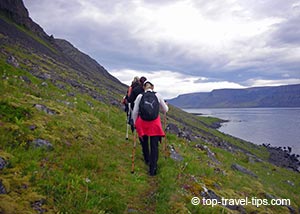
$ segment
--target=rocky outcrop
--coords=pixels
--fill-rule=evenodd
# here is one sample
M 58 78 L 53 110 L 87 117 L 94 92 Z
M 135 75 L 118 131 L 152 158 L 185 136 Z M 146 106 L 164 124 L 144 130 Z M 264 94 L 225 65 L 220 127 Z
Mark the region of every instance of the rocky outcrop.
M 8 17 L 18 24 L 24 26 L 34 32 L 41 37 L 49 40 L 51 39 L 44 31 L 39 25 L 32 21 L 32 20 L 29 16 L 28 10 L 25 7 L 23 1 L 19 0 L 6 0 L 4 1 L 0 1 L 0 10 L 4 12 L 6 15 Z
M 265 145 L 267 144 L 263 144 L 268 150 L 270 154 L 269 158 L 269 162 L 270 162 L 277 166 L 282 167 L 288 168 L 298 172 L 300 172 L 300 160 L 299 162 L 300 155 L 292 154 L 292 149 L 289 147 L 273 147 L 269 145 L 271 144 Z
M 9 48 L 1 48 L 0 53 L 5 56 L 10 64 L 16 67 L 21 67 L 40 79 L 51 81 L 55 85 L 59 85 L 60 88 L 66 88 L 62 83 L 72 86 L 76 92 L 87 93 L 98 101 L 107 103 L 119 101 L 119 97 L 115 94 L 122 94 L 126 92 L 127 86 L 123 84 L 117 79 L 110 74 L 107 70 L 93 59 L 76 48 L 72 44 L 65 40 L 55 38 L 46 34 L 43 29 L 30 18 L 28 11 L 25 7 L 22 0 L 6 0 L 0 2 L 0 12 L 2 15 L 0 18 L 0 45 L 7 47 L 18 46 L 22 53 L 39 56 L 36 58 L 27 59 L 21 58 L 22 54 L 15 56 L 9 52 Z M 25 27 L 27 30 L 20 30 L 17 25 Z M 53 66 L 39 66 L 43 64 L 51 65 Z
M 235 163 L 236 164 L 232 164 L 231 167 L 232 169 L 240 172 L 251 176 L 255 178 L 257 178 L 257 175 L 251 171 L 240 165 Z
M 166 132 L 167 131 L 172 134 L 174 134 L 181 138 L 187 139 L 189 141 L 195 141 L 197 137 L 198 136 L 195 136 L 193 132 L 188 128 L 184 127 L 185 128 L 181 129 L 176 125 L 171 123 L 169 123 L 166 128 Z

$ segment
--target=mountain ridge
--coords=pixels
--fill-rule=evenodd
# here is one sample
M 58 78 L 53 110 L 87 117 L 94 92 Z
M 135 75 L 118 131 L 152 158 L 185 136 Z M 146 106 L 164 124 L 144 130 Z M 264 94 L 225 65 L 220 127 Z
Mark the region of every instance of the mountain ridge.
M 2 35 L 0 38 L 0 44 L 21 48 L 23 52 L 32 55 L 24 59 L 24 55 L 20 52 L 11 53 L 5 48 L 1 49 L 1 52 L 8 57 L 13 56 L 21 65 L 23 64 L 30 68 L 28 71 L 34 75 L 42 78 L 46 77 L 56 84 L 62 86 L 66 84 L 71 85 L 79 92 L 87 92 L 92 96 L 102 101 L 115 103 L 119 101 L 119 93 L 126 91 L 127 86 L 113 76 L 101 65 L 96 61 L 76 48 L 69 42 L 65 40 L 55 38 L 46 34 L 43 29 L 30 18 L 29 14 L 22 1 L 16 0 L 10 0 L 6 1 L 1 1 L 0 6 L 1 15 L 0 24 L 0 32 Z M 53 64 L 61 71 L 55 72 L 48 66 L 39 67 L 40 62 L 44 62 L 48 60 L 49 64 Z M 42 54 L 45 58 L 40 57 Z M 107 89 L 109 89 L 107 97 Z
M 172 104 L 178 107 L 183 108 L 229 108 L 252 107 L 300 107 L 300 84 L 295 84 L 291 85 L 274 86 L 260 87 L 254 87 L 243 89 L 217 89 L 210 92 L 199 92 L 179 95 L 178 97 L 168 100 Z
M 26 27 L 37 34 L 39 36 L 43 38 L 48 40 L 52 39 L 52 36 L 48 36 L 40 26 L 36 23 L 29 17 L 29 13 L 23 2 L 24 1 L 16 0 L 7 0 L 5 1 L 1 1 L 0 4 L 0 8 L 2 13 L 3 13 L 9 18 L 13 20 L 18 24 L 22 25 Z

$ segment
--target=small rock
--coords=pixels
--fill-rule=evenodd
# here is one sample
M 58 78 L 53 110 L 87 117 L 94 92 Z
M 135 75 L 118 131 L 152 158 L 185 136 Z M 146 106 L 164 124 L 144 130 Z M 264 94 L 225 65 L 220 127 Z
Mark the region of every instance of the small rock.
M 56 111 L 51 109 L 44 105 L 40 104 L 34 104 L 34 107 L 39 110 L 42 111 L 43 111 L 48 114 L 50 115 L 54 115 L 59 113 L 57 112 Z
M 47 212 L 47 210 L 43 208 L 42 209 L 43 203 L 44 205 L 46 201 L 45 199 L 42 199 L 35 201 L 31 203 L 31 207 L 35 210 L 40 214 Z
M 86 102 L 88 106 L 92 108 L 93 107 L 94 107 L 93 103 L 92 103 L 88 101 Z
M 214 191 L 206 188 L 207 187 L 202 186 L 203 190 L 204 191 L 201 191 L 200 195 L 205 198 L 208 199 L 213 199 L 218 201 L 219 202 L 221 201 L 221 197 L 217 195 Z M 231 205 L 227 205 L 224 207 L 226 207 L 231 210 L 235 210 L 242 214 L 246 213 L 245 209 L 244 207 L 239 205 L 240 206 L 236 205 L 235 206 Z
M 33 131 L 38 127 L 35 125 L 30 125 L 29 128 L 32 132 Z
M 276 197 L 268 193 L 265 193 L 265 197 L 268 199 L 276 199 Z
M 56 86 L 60 89 L 65 89 L 65 86 L 59 83 L 55 83 L 55 87 Z
M 169 123 L 166 128 L 167 131 L 172 134 L 176 134 L 178 136 L 180 132 L 180 130 L 177 125 L 170 123 Z
M 26 76 L 22 76 L 20 77 L 21 79 L 22 80 L 28 84 L 31 84 L 32 83 L 30 79 Z
M 120 103 L 119 102 L 115 100 L 111 100 L 110 104 L 114 106 L 115 106 L 119 107 L 120 105 Z
M 2 180 L 0 180 L 0 194 L 7 194 L 6 188 L 5 187 L 2 182 Z
M 129 213 L 138 213 L 140 211 L 130 208 L 126 211 Z
M 290 181 L 291 180 L 286 180 L 286 184 L 287 183 L 291 186 L 295 186 L 294 182 Z
M 18 62 L 14 56 L 9 56 L 7 59 L 7 63 L 13 65 L 15 67 L 19 67 L 19 63 Z
M 42 74 L 38 74 L 37 77 L 43 80 L 47 80 L 51 79 L 51 75 L 46 73 L 40 73 Z
M 0 158 L 0 170 L 4 169 L 4 168 L 6 165 L 7 164 L 5 160 L 1 157 Z
M 46 87 L 49 85 L 45 82 L 43 82 L 42 81 L 41 86 Z
M 182 161 L 183 159 L 183 157 L 178 153 L 177 152 L 172 144 L 171 146 L 170 144 L 170 156 L 173 160 L 178 161 Z
M 74 97 L 75 95 L 75 93 L 73 92 L 69 92 L 67 95 L 67 96 Z
M 197 144 L 195 147 L 200 149 L 204 151 L 206 151 L 206 152 L 208 156 L 213 162 L 217 164 L 221 164 L 217 159 L 214 152 L 211 151 L 208 146 L 200 144 Z
M 41 139 L 36 139 L 30 143 L 31 145 L 37 148 L 40 147 L 48 149 L 48 150 L 53 149 L 53 146 L 49 141 Z

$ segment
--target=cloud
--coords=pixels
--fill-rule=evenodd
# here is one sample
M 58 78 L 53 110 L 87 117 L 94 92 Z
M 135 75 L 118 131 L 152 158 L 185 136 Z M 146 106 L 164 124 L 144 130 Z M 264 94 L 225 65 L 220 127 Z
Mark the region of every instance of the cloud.
M 174 82 L 182 80 L 178 86 L 166 92 L 166 96 L 172 96 L 177 93 L 194 91 L 199 90 L 204 91 L 220 85 L 226 87 L 243 87 L 258 84 L 257 80 L 271 80 L 269 81 L 261 81 L 260 84 L 271 84 L 275 81 L 290 82 L 286 79 L 296 81 L 300 79 L 299 69 L 300 65 L 300 33 L 298 25 L 300 17 L 300 4 L 295 0 L 286 1 L 280 0 L 276 1 L 270 0 L 256 2 L 252 0 L 239 1 L 233 0 L 216 1 L 190 0 L 181 0 L 173 1 L 169 0 L 157 1 L 147 0 L 125 1 L 118 0 L 102 1 L 92 0 L 48 1 L 44 0 L 36 1 L 25 0 L 25 5 L 29 8 L 30 16 L 45 29 L 47 33 L 70 41 L 78 48 L 92 57 L 122 81 L 129 81 L 127 77 L 121 77 L 121 72 L 128 74 L 130 78 L 140 74 L 160 75 L 161 79 L 170 79 Z M 158 81 L 158 86 L 166 84 Z M 191 90 L 184 83 L 189 83 Z
M 208 92 L 214 89 L 229 88 L 245 88 L 238 84 L 231 82 L 224 81 L 210 80 L 208 78 L 204 77 L 195 76 L 182 74 L 182 73 L 164 70 L 158 71 L 154 71 L 146 72 L 142 71 L 125 69 L 126 70 L 114 70 L 110 73 L 119 79 L 126 84 L 130 85 L 132 81 L 134 76 L 140 76 L 138 77 L 144 76 L 153 83 L 155 87 L 155 91 L 156 91 L 163 95 L 164 98 L 171 98 L 175 97 L 180 94 L 191 93 L 197 91 Z
M 249 79 L 247 84 L 251 85 L 252 87 L 265 86 L 277 86 L 284 85 L 299 84 L 300 80 L 300 79 L 292 79 L 288 78 L 288 79 L 269 80 L 263 79 Z
M 276 44 L 281 46 L 284 45 L 289 45 L 293 47 L 292 45 L 299 45 L 300 43 L 300 30 L 298 26 L 300 21 L 300 13 L 299 16 L 285 21 L 284 23 L 281 23 L 277 25 L 275 30 L 272 36 L 273 36 L 274 40 L 272 44 L 272 45 L 276 45 Z

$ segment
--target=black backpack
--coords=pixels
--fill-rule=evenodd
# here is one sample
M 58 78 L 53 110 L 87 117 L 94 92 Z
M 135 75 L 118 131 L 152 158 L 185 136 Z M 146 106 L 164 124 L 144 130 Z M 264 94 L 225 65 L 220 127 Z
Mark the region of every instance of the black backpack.
M 157 97 L 155 94 L 155 92 L 147 91 L 148 92 L 144 92 L 140 101 L 139 108 L 139 114 L 142 119 L 146 121 L 151 121 L 157 118 L 159 114 L 159 102 Z

